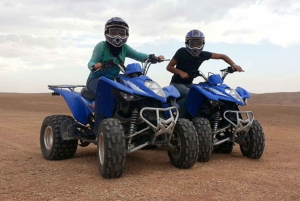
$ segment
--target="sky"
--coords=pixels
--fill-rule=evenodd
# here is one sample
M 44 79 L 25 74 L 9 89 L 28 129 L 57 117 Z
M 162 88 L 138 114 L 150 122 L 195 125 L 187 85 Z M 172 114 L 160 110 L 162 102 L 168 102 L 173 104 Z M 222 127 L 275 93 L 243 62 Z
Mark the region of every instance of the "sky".
M 40 93 L 49 92 L 48 85 L 68 84 L 75 85 L 85 85 L 89 72 L 87 66 L 95 46 L 99 42 L 105 40 L 104 33 L 104 26 L 107 20 L 113 17 L 122 17 L 129 25 L 129 37 L 127 44 L 136 50 L 148 54 L 163 55 L 167 59 L 171 59 L 179 48 L 184 47 L 185 34 L 194 28 L 200 30 L 205 34 L 205 43 L 204 50 L 209 52 L 225 54 L 244 69 L 244 72 L 231 74 L 226 77 L 225 83 L 232 88 L 242 87 L 251 93 L 300 92 L 300 0 L 200 0 L 187 0 L 183 1 L 171 0 L 154 0 L 150 1 L 132 0 L 108 0 L 66 0 L 62 1 L 54 0 L 16 0 L 12 1 L 0 0 L 0 92 L 27 93 Z M 157 82 L 163 87 L 169 85 L 172 74 L 166 70 L 167 62 L 151 65 L 147 75 Z M 204 74 L 218 73 L 229 65 L 222 60 L 211 60 L 203 62 L 200 69 Z M 136 62 L 126 57 L 125 65 Z M 194 83 L 202 82 L 203 78 L 195 78 Z

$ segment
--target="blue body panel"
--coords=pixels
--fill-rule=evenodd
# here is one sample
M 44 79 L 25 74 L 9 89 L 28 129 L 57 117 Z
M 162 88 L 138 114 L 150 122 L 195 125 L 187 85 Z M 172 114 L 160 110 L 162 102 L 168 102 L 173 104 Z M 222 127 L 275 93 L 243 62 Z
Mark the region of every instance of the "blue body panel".
M 131 63 L 133 64 L 129 64 L 127 65 L 125 70 L 127 75 L 134 73 L 143 73 L 144 71 L 139 63 Z
M 190 89 L 190 90 L 187 97 L 186 104 L 187 111 L 193 116 L 195 116 L 198 112 L 203 103 L 203 100 L 205 97 L 209 99 L 214 101 L 218 101 L 218 97 L 214 95 L 210 92 L 206 90 L 200 85 L 193 85 Z
M 89 114 L 90 114 L 93 112 L 91 107 L 88 106 L 93 104 L 92 101 L 90 101 L 81 96 L 82 95 L 78 92 L 74 92 L 69 90 L 56 88 L 49 88 L 55 92 L 59 93 L 65 100 L 68 105 L 75 120 L 85 125 L 87 124 L 88 118 L 87 118 Z
M 163 106 L 167 101 L 167 97 L 173 97 L 178 98 L 180 95 L 178 91 L 175 87 L 171 86 L 164 87 L 163 90 L 165 93 L 166 97 L 162 97 L 158 95 L 150 89 L 144 85 L 144 81 L 153 81 L 149 77 L 145 76 L 140 76 L 132 78 L 123 75 L 119 75 L 120 84 L 117 82 L 104 77 L 101 77 L 98 82 L 97 89 L 97 106 L 100 112 L 107 117 L 111 117 L 114 113 L 116 105 L 116 100 L 111 91 L 111 90 L 115 88 L 126 93 L 141 96 L 147 97 L 154 98 L 162 102 Z
M 170 97 L 178 98 L 180 97 L 180 93 L 179 92 L 173 85 L 170 85 L 162 88 L 165 93 L 167 98 Z
M 230 87 L 225 84 L 213 85 L 212 85 L 205 83 L 200 83 L 197 85 L 193 85 L 190 90 L 187 98 L 186 105 L 187 111 L 193 116 L 197 115 L 197 114 L 203 103 L 204 98 L 206 98 L 213 101 L 228 101 L 233 102 L 239 105 L 244 106 L 244 102 L 239 101 L 230 95 L 225 92 L 225 89 L 230 89 Z M 245 90 L 239 87 L 236 90 L 241 97 L 242 98 L 246 96 L 250 97 L 250 93 L 249 93 Z M 218 79 L 215 80 L 218 82 Z
M 130 89 L 132 90 L 132 94 L 140 95 L 148 97 L 154 98 L 164 103 L 167 99 L 166 97 L 162 97 L 158 95 L 150 89 L 144 85 L 145 81 L 153 81 L 147 76 L 141 76 L 133 78 L 130 78 L 126 76 L 121 75 L 120 78 L 121 81 L 119 82 L 129 89 Z
M 111 89 L 120 87 L 121 89 L 122 87 L 122 85 L 110 79 L 104 77 L 100 77 L 99 81 L 98 82 L 96 96 L 96 104 L 99 111 L 107 117 L 112 117 L 113 114 L 115 110 L 116 103 L 116 99 L 113 95 L 111 91 Z M 126 88 L 122 91 L 125 91 L 126 93 Z M 121 86 L 116 86 L 116 85 L 120 85 Z
M 246 98 L 250 98 L 251 95 L 250 94 L 248 91 L 240 87 L 237 87 L 236 89 L 237 93 L 241 96 L 241 98 L 245 99 Z
M 214 75 L 210 75 L 208 79 L 209 84 L 210 84 L 214 85 L 223 83 L 223 81 L 220 75 L 218 74 L 212 74 Z
M 83 97 L 80 92 L 72 91 L 69 89 L 65 89 L 57 87 L 50 87 L 48 88 L 59 94 L 64 98 L 67 104 L 70 109 L 74 119 L 78 122 L 84 125 L 88 124 L 88 116 L 94 112 L 94 107 L 96 105 L 98 110 L 107 117 L 112 117 L 115 111 L 116 107 L 117 100 L 112 93 L 112 89 L 117 89 L 126 93 L 134 95 L 154 98 L 162 102 L 162 107 L 169 107 L 167 103 L 167 98 L 170 97 L 178 98 L 180 95 L 177 89 L 173 86 L 169 86 L 162 88 L 162 89 L 166 96 L 162 97 L 158 95 L 150 89 L 144 85 L 144 81 L 152 81 L 149 77 L 145 76 L 141 76 L 133 78 L 128 77 L 123 75 L 119 75 L 120 83 L 102 76 L 98 81 L 96 95 L 96 99 L 97 101 L 94 106 L 94 102 Z

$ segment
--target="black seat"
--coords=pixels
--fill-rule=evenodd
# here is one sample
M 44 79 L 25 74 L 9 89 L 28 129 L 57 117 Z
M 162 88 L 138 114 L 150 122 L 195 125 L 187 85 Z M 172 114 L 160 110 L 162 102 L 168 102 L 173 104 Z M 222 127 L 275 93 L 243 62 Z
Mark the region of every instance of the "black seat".
M 82 96 L 91 101 L 95 100 L 95 96 L 86 88 L 88 87 L 83 87 L 81 91 Z

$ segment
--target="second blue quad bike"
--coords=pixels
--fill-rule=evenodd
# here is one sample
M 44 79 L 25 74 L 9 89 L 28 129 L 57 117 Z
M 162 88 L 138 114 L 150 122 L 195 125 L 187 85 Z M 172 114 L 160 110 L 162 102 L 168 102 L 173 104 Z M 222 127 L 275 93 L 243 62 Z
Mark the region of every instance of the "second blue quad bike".
M 122 176 L 126 165 L 126 154 L 152 146 L 163 147 L 168 150 L 168 155 L 172 165 L 178 168 L 186 169 L 192 167 L 197 160 L 199 147 L 198 136 L 194 126 L 190 120 L 179 117 L 176 100 L 180 95 L 176 88 L 169 86 L 162 88 L 154 81 L 146 75 L 150 65 L 161 61 L 154 55 L 150 55 L 148 59 L 141 65 L 138 63 L 129 64 L 126 68 L 117 58 L 102 63 L 101 70 L 119 67 L 122 73 L 114 80 L 102 77 L 98 80 L 97 91 L 95 96 L 90 93 L 85 86 L 55 85 L 48 85 L 49 89 L 54 90 L 53 95 L 62 95 L 71 110 L 72 116 L 66 115 L 54 115 L 46 117 L 42 124 L 40 134 L 40 142 L 42 153 L 45 159 L 50 160 L 55 160 L 72 158 L 76 152 L 78 144 L 83 147 L 87 146 L 91 143 L 97 144 L 97 158 L 99 170 L 102 177 L 107 178 L 117 178 Z M 94 114 L 96 107 L 105 117 L 101 122 L 99 126 L 98 133 L 94 134 L 95 122 Z M 78 87 L 83 87 L 79 93 L 74 90 Z
M 210 160 L 212 151 L 224 153 L 231 153 L 235 144 L 239 144 L 240 150 L 244 156 L 253 159 L 259 159 L 263 154 L 265 143 L 265 138 L 263 129 L 259 122 L 254 119 L 254 115 L 252 111 L 241 111 L 238 107 L 247 105 L 247 101 L 250 97 L 250 93 L 240 87 L 233 89 L 224 83 L 224 80 L 227 75 L 235 72 L 232 67 L 228 67 L 228 68 L 221 70 L 221 74 L 208 73 L 207 78 L 202 72 L 198 70 L 190 73 L 189 76 L 196 78 L 196 77 L 201 76 L 205 81 L 198 84 L 193 84 L 185 101 L 187 113 L 187 118 L 191 120 L 195 126 L 199 136 L 200 146 L 198 161 L 206 162 Z

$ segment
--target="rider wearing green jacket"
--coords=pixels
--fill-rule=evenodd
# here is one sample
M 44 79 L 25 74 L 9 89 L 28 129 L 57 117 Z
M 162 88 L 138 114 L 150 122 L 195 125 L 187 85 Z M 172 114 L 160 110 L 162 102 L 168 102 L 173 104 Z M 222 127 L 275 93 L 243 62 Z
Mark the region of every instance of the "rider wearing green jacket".
M 117 66 L 110 68 L 107 70 L 101 70 L 102 63 L 113 58 L 116 63 L 125 62 L 126 57 L 142 62 L 146 60 L 149 56 L 149 54 L 142 53 L 137 51 L 133 49 L 128 45 L 126 43 L 129 36 L 129 27 L 127 23 L 121 18 L 117 17 L 113 17 L 106 22 L 105 27 L 104 34 L 107 41 L 102 41 L 97 44 L 94 49 L 92 56 L 88 64 L 89 71 L 91 71 L 87 80 L 87 84 L 86 85 L 89 91 L 96 95 L 97 85 L 98 81 L 101 76 L 114 80 L 118 75 L 120 71 L 119 67 Z M 97 110 L 97 104 L 95 104 L 95 113 L 94 115 L 95 119 L 94 134 L 98 135 L 98 129 L 100 122 L 106 117 Z M 161 55 L 157 57 L 163 60 L 164 56 Z M 97 102 L 97 96 L 95 101 Z
M 116 48 L 106 41 L 102 41 L 98 43 L 94 49 L 92 57 L 89 61 L 88 66 L 91 71 L 91 72 L 88 79 L 97 78 L 101 77 L 102 76 L 106 77 L 110 79 L 114 79 L 119 73 L 120 72 L 119 67 L 115 66 L 117 67 L 110 68 L 106 71 L 98 71 L 94 73 L 94 69 L 93 68 L 95 64 L 112 59 L 114 59 L 116 63 L 120 63 L 119 62 L 116 57 L 115 58 L 112 54 L 111 49 L 116 49 Z M 124 63 L 125 59 L 125 57 L 128 57 L 141 62 L 145 61 L 148 57 L 150 55 L 139 52 L 136 51 L 126 44 L 125 44 L 120 48 L 120 52 L 118 55 L 123 63 Z

